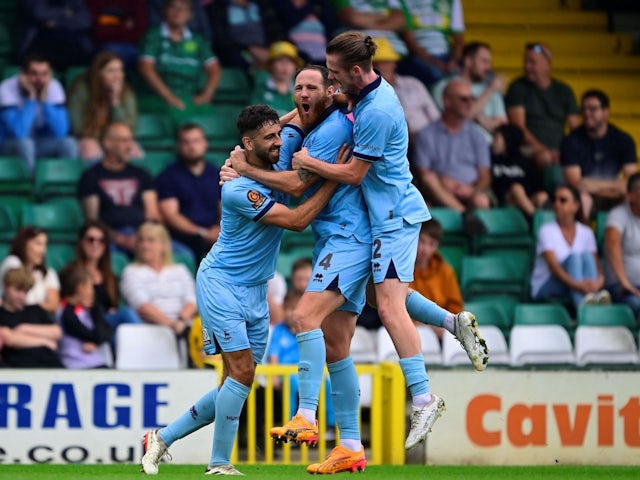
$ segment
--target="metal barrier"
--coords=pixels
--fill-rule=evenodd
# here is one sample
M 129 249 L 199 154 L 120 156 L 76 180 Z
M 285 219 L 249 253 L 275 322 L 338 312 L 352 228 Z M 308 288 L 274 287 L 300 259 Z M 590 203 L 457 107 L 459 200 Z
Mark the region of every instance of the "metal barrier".
M 237 435 L 246 438 L 246 444 L 241 449 L 237 438 L 231 459 L 232 463 L 269 464 L 298 464 L 303 465 L 323 460 L 329 452 L 331 446 L 326 438 L 325 381 L 321 385 L 318 413 L 319 441 L 317 446 L 310 448 L 305 445 L 293 445 L 289 443 L 278 446 L 269 436 L 269 429 L 274 426 L 275 396 L 281 394 L 282 400 L 281 418 L 287 421 L 293 414 L 289 402 L 291 387 L 290 377 L 297 375 L 297 365 L 258 365 L 256 371 L 256 380 L 246 403 L 246 428 Z M 359 364 L 355 366 L 362 386 L 371 386 L 368 429 L 363 428 L 362 414 L 360 417 L 360 432 L 368 431 L 368 440 L 363 438 L 367 452 L 367 460 L 370 465 L 389 464 L 404 465 L 405 455 L 404 445 L 406 410 L 406 395 L 404 378 L 398 364 L 385 362 L 380 364 Z M 258 405 L 256 392 L 261 386 L 265 395 L 263 405 Z M 258 425 L 262 427 L 262 439 L 263 451 L 258 449 Z M 280 392 L 276 392 L 274 385 L 274 377 L 281 377 Z M 209 361 L 210 365 L 222 372 L 222 365 L 220 361 Z M 340 433 L 336 430 L 336 444 Z

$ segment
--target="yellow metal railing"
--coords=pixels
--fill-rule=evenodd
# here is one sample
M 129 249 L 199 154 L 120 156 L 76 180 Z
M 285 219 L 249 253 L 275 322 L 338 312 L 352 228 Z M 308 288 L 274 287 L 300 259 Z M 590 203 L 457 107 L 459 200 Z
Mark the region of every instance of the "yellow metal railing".
M 289 402 L 291 387 L 290 377 L 297 374 L 297 365 L 259 365 L 256 370 L 256 380 L 246 403 L 246 431 L 240 432 L 246 439 L 246 448 L 240 449 L 237 439 L 232 456 L 231 463 L 298 464 L 303 465 L 324 459 L 329 452 L 329 445 L 326 439 L 325 382 L 321 384 L 318 413 L 319 439 L 317 447 L 300 446 L 289 444 L 276 445 L 269 435 L 269 430 L 274 424 L 274 416 L 276 407 L 275 396 L 280 394 L 282 398 L 281 418 L 287 420 L 293 415 Z M 358 364 L 355 369 L 360 377 L 369 377 L 370 381 L 365 383 L 371 388 L 368 424 L 364 425 L 360 417 L 361 432 L 368 432 L 367 457 L 369 465 L 390 464 L 404 464 L 405 410 L 406 395 L 404 378 L 397 362 L 380 364 Z M 264 403 L 261 411 L 257 401 L 256 389 L 260 386 L 264 389 Z M 264 438 L 262 439 L 263 451 L 258 452 L 258 427 L 261 421 Z M 206 362 L 221 372 L 222 365 L 220 361 Z M 280 377 L 280 393 L 274 387 L 275 377 Z

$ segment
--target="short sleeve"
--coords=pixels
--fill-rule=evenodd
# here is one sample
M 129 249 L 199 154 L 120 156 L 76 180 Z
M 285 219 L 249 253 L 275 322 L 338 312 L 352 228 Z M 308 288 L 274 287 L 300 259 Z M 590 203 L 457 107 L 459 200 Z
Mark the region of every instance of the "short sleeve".
M 627 216 L 624 209 L 625 207 L 623 204 L 623 206 L 612 209 L 607 216 L 606 223 L 606 228 L 613 227 L 621 233 L 625 231 L 625 225 L 627 225 Z
M 149 290 L 144 286 L 144 275 L 142 269 L 145 268 L 139 265 L 131 264 L 124 268 L 121 278 L 120 285 L 121 294 L 123 298 L 128 305 L 135 309 L 137 309 L 146 303 L 150 302 L 151 298 L 149 294 Z
M 140 58 L 143 59 L 155 61 L 158 54 L 157 48 L 158 42 L 153 40 L 157 34 L 156 29 L 154 29 L 147 32 L 147 33 L 143 38 L 140 44 Z
M 293 154 L 301 148 L 304 138 L 304 131 L 299 127 L 292 124 L 288 124 L 283 127 L 283 129 L 281 133 L 282 145 L 280 149 L 280 154 L 279 161 L 276 168 L 281 171 L 286 171 L 291 169 L 292 160 Z
M 354 139 L 355 145 L 353 151 L 353 156 L 361 160 L 370 162 L 374 162 L 380 159 L 385 149 L 386 144 L 391 135 L 395 122 L 389 114 L 378 109 L 369 109 L 365 115 L 360 116 L 354 127 Z
M 575 130 L 568 135 L 564 136 L 561 143 L 560 152 L 560 164 L 563 166 L 579 165 L 581 156 L 578 147 L 577 149 L 578 142 L 577 142 Z
M 172 171 L 171 166 L 163 171 L 156 177 L 155 182 L 155 188 L 157 192 L 158 196 L 158 200 L 165 200 L 171 198 L 177 198 L 178 196 L 176 189 L 177 184 L 172 178 Z
M 416 148 L 414 149 L 413 160 L 414 166 L 419 168 L 428 169 L 432 169 L 432 159 L 433 155 L 432 146 L 433 145 L 431 132 L 433 123 L 425 128 L 421 129 L 415 136 L 415 142 Z
M 226 203 L 226 207 L 236 212 L 241 215 L 251 219 L 256 222 L 261 220 L 276 202 L 266 188 L 255 182 L 250 184 L 243 182 L 235 181 L 225 183 L 222 190 L 222 201 Z
M 507 108 L 512 107 L 524 106 L 526 102 L 526 88 L 522 82 L 516 79 L 509 87 L 507 93 L 505 97 L 505 103 Z
M 95 167 L 91 167 L 83 173 L 79 182 L 78 181 L 77 195 L 79 199 L 83 199 L 89 196 L 94 195 L 99 193 L 97 182 L 97 177 Z
M 555 251 L 555 245 L 556 241 L 554 233 L 555 226 L 553 222 L 544 225 L 540 228 L 538 236 L 538 244 L 537 248 L 538 252 L 542 253 L 548 251 Z
M 622 165 L 631 164 L 636 164 L 638 160 L 637 157 L 636 146 L 633 138 L 625 132 L 621 132 L 620 139 L 620 144 L 619 146 L 621 155 L 620 156 Z
M 59 278 L 56 272 L 53 268 L 48 268 L 43 280 L 45 288 L 48 290 L 60 290 L 60 283 Z

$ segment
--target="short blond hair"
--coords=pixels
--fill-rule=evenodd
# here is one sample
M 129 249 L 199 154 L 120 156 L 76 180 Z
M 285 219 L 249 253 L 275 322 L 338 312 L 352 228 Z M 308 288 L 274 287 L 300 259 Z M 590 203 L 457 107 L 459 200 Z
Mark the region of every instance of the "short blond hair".
M 14 287 L 21 291 L 29 291 L 34 286 L 35 281 L 31 273 L 23 267 L 9 269 L 5 274 L 3 280 L 3 287 L 5 290 L 9 287 Z
M 160 222 L 147 221 L 140 226 L 137 232 L 138 237 L 145 234 L 155 239 L 160 241 L 164 244 L 165 248 L 163 262 L 165 266 L 174 264 L 170 236 L 168 231 Z M 141 263 L 142 262 L 137 253 L 136 254 L 136 262 Z

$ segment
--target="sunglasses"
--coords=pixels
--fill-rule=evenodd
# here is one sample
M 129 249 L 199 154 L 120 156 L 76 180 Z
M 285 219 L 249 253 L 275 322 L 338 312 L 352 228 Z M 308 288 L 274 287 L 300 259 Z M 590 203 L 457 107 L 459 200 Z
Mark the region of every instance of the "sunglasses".
M 98 243 L 103 244 L 105 243 L 105 239 L 106 238 L 102 237 L 87 236 L 83 239 L 89 243 Z

